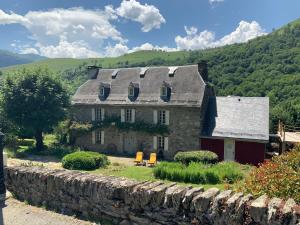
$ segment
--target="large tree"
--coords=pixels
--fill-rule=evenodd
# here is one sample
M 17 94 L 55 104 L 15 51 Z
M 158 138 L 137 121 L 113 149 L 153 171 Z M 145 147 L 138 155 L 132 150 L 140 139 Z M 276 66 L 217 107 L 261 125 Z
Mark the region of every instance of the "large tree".
M 43 133 L 51 130 L 58 122 L 64 118 L 66 114 L 66 110 L 69 105 L 69 95 L 60 82 L 46 69 L 39 68 L 32 70 L 23 70 L 6 78 L 4 81 L 1 92 L 2 96 L 2 104 L 3 110 L 7 118 L 20 128 L 29 130 L 34 134 L 36 141 L 36 150 L 40 151 L 44 148 L 43 141 Z

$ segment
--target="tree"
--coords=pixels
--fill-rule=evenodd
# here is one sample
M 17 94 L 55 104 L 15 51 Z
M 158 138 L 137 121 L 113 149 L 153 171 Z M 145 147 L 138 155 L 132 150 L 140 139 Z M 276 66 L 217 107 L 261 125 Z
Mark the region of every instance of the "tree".
M 32 131 L 36 140 L 36 150 L 40 151 L 44 149 L 43 140 L 43 132 L 49 131 L 63 119 L 66 115 L 66 110 L 69 105 L 69 97 L 66 90 L 62 86 L 60 82 L 52 76 L 47 69 L 38 68 L 33 70 L 23 70 L 5 79 L 1 92 L 2 96 L 2 104 L 3 110 L 7 118 L 20 128 Z

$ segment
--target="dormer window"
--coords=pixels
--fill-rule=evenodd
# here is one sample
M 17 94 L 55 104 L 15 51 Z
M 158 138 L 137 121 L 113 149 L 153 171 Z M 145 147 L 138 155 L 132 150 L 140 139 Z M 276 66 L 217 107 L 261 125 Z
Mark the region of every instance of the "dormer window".
M 129 85 L 128 90 L 128 96 L 129 100 L 134 101 L 137 99 L 139 92 L 139 85 L 140 84 L 136 83 L 131 82 Z
M 129 94 L 128 93 L 129 97 L 134 97 L 134 88 L 135 87 L 131 86 L 129 88 L 129 92 L 128 90 Z
M 168 93 L 168 88 L 166 86 L 162 86 L 161 89 L 161 96 L 163 97 L 167 97 Z
M 108 96 L 110 92 L 110 84 L 108 83 L 101 83 L 100 86 L 99 97 L 101 101 L 105 101 Z
M 168 82 L 163 82 L 163 85 L 161 86 L 160 93 L 161 99 L 166 102 L 170 100 L 171 94 L 171 88 L 170 84 L 166 83 Z
M 101 87 L 100 94 L 101 97 L 104 97 L 105 95 L 105 87 Z

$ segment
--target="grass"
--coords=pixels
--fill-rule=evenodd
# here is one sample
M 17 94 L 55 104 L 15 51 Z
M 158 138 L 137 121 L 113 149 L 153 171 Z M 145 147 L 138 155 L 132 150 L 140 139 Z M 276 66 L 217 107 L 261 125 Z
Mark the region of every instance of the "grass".
M 162 180 L 155 178 L 153 174 L 153 169 L 155 169 L 150 167 L 136 166 L 127 166 L 123 164 L 114 164 L 114 163 L 105 168 L 101 168 L 93 171 L 83 171 L 89 173 L 103 175 L 111 176 L 122 177 L 133 179 L 140 181 L 161 181 L 165 183 L 171 183 L 171 181 L 166 180 Z M 223 184 L 217 184 L 213 185 L 209 184 L 195 184 L 179 182 L 175 182 L 179 185 L 183 186 L 202 187 L 206 190 L 212 187 L 215 187 L 221 189 L 219 190 L 224 190 L 229 185 Z
M 5 148 L 5 150 L 8 154 L 9 157 L 25 158 L 34 155 L 39 155 L 43 156 L 50 155 L 60 159 L 66 154 L 79 150 L 79 149 L 73 147 L 58 146 L 55 136 L 50 134 L 46 134 L 44 138 L 44 142 L 47 148 L 44 152 L 38 153 L 34 152 L 34 143 L 35 143 L 33 139 L 22 139 L 22 143 L 29 143 L 26 145 L 19 145 L 16 149 L 12 150 L 11 148 Z M 121 163 L 117 162 L 113 162 L 108 166 L 104 168 L 100 168 L 92 171 L 84 171 L 89 173 L 110 176 L 124 177 L 141 181 L 158 181 L 161 179 L 155 178 L 155 177 L 153 172 L 154 168 L 139 166 L 128 165 Z M 196 184 L 180 182 L 176 182 L 180 185 L 186 186 L 201 187 L 207 189 L 212 187 L 216 187 L 223 190 L 229 187 L 229 185 L 225 183 L 211 184 Z M 250 171 L 251 166 L 242 166 L 238 169 L 245 175 Z M 33 166 L 38 165 L 39 161 L 35 161 L 38 163 L 26 164 L 26 166 Z M 169 183 L 173 181 L 167 180 L 161 180 L 166 183 Z M 42 165 L 47 166 L 46 163 Z

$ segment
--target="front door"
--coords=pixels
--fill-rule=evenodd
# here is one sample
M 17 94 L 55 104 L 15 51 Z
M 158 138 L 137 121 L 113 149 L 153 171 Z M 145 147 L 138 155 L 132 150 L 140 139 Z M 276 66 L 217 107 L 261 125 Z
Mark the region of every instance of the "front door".
M 124 153 L 130 154 L 134 154 L 135 153 L 137 149 L 135 148 L 137 148 L 136 143 L 136 138 L 134 134 L 135 133 L 127 133 L 123 135 L 123 149 Z
M 224 161 L 235 161 L 235 140 L 233 139 L 225 139 L 224 142 Z

